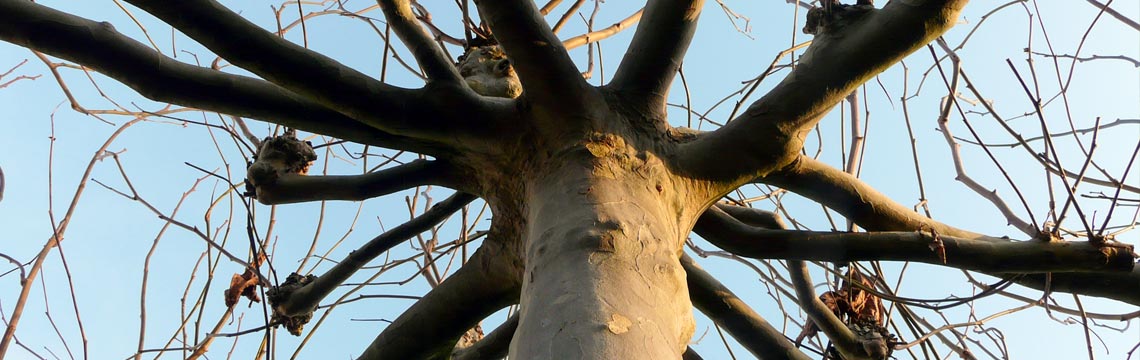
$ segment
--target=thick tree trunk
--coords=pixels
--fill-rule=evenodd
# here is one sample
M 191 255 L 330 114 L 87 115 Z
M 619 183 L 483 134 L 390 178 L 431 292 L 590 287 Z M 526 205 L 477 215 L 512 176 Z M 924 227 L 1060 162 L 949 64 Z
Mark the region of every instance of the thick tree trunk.
M 522 291 L 520 325 L 511 345 L 510 358 L 529 359 L 680 359 L 695 329 L 684 272 L 679 262 L 682 243 L 696 216 L 685 185 L 677 183 L 653 153 L 634 149 L 617 136 L 600 135 L 557 156 L 541 175 L 532 180 L 526 195 L 529 201 L 525 272 Z

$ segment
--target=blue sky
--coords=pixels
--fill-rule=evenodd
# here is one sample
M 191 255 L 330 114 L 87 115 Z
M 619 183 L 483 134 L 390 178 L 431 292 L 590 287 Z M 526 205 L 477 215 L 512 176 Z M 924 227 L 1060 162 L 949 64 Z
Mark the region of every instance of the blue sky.
M 0 90 L 0 122 L 10 135 L 0 151 L 7 186 L 0 207 L 0 252 L 22 260 L 31 259 L 51 234 L 51 219 L 61 220 L 95 150 L 128 118 L 114 115 L 95 117 L 72 111 L 47 68 L 27 49 L 0 43 L 0 69 L 30 59 L 16 74 L 44 75 Z M 140 281 L 145 258 L 164 223 L 143 206 L 88 181 L 63 242 L 91 359 L 124 358 L 134 353 L 139 340 Z M 1028 73 L 1025 49 L 1073 55 L 1098 11 L 1086 2 L 1041 1 L 1007 7 L 988 18 L 960 52 L 965 71 L 1008 123 L 1027 137 L 1041 134 L 1038 120 L 1024 115 L 1033 108 L 1004 61 L 1010 58 L 1024 76 Z M 739 33 L 716 2 L 706 3 L 701 25 L 683 67 L 694 109 L 702 112 L 764 70 L 777 52 L 810 37 L 799 32 L 804 11 L 782 1 L 725 1 L 726 6 L 750 19 L 747 35 Z M 185 162 L 241 180 L 245 161 L 240 149 L 220 131 L 164 120 L 137 123 L 111 144 L 138 193 L 166 215 L 202 174 Z M 363 242 L 408 218 L 406 197 L 418 194 L 412 189 L 363 203 L 332 202 L 322 205 L 255 206 L 260 234 L 264 237 L 273 211 L 274 265 L 281 277 L 295 270 L 316 236 L 318 255 L 331 249 L 330 258 L 338 259 Z M 957 182 L 946 143 L 935 129 L 938 100 L 947 93 L 936 73 L 921 81 L 933 62 L 925 48 L 907 59 L 908 97 L 923 83 L 918 97 L 908 100 L 931 211 L 936 219 L 980 233 L 1024 239 L 989 203 Z M 204 286 L 209 289 L 197 336 L 203 336 L 224 311 L 220 296 L 238 265 L 221 260 L 208 287 L 208 264 L 198 264 L 204 242 L 188 230 L 170 228 L 160 237 L 148 271 L 146 349 L 161 347 L 179 328 L 182 297 L 194 273 L 187 301 L 191 305 Z M 904 205 L 916 204 L 918 193 L 901 105 L 904 69 L 896 65 L 865 88 L 870 120 L 861 178 Z M 1067 130 L 1069 113 L 1077 128 L 1091 127 L 1095 120 L 1140 119 L 1140 73 L 1133 64 L 1118 59 L 1078 63 L 1066 99 L 1049 102 L 1044 113 L 1052 132 Z M 60 253 L 52 253 L 32 295 L 16 336 L 40 356 L 68 358 L 62 337 L 76 358 L 83 353 Z M 301 352 L 299 358 L 344 358 L 356 356 L 385 324 L 373 319 L 392 319 L 412 302 L 402 299 L 371 299 L 345 304 L 333 312 Z M 1001 330 L 1012 358 L 1076 358 L 1086 356 L 1082 326 L 1057 322 L 1038 307 L 986 323 Z M 380 74 L 383 44 L 364 22 L 326 15 L 305 23 L 310 47 L 369 74 Z M 227 219 L 233 224 L 224 246 L 236 255 L 248 252 L 243 206 L 237 198 L 223 196 L 229 185 L 208 177 L 188 196 L 176 219 L 206 231 L 225 231 Z M 700 262 L 772 322 L 796 336 L 799 326 L 782 321 L 777 302 L 755 272 L 735 261 L 713 258 Z M 161 106 L 98 74 L 91 73 L 98 91 L 81 71 L 62 70 L 70 89 L 87 109 L 108 109 L 114 106 L 97 91 L 127 108 L 157 109 Z M 1002 148 L 993 152 L 1026 197 L 1039 223 L 1046 217 L 1049 190 L 1043 170 L 1021 150 Z M 958 270 L 911 264 L 901 287 L 901 295 L 919 299 L 973 294 Z M 1080 51 L 1082 55 L 1125 55 L 1140 59 L 1140 33 L 1105 15 L 1097 22 Z M 129 7 L 164 54 L 186 62 L 208 63 L 214 59 L 205 49 L 139 11 Z M 1140 133 L 1140 125 L 1124 125 L 1100 132 L 1095 160 L 1118 178 Z M 115 25 L 119 31 L 146 42 L 138 26 L 111 1 L 43 1 L 45 5 Z M 968 173 L 985 186 L 995 190 L 1024 218 L 1026 213 L 995 166 L 978 147 L 962 145 Z M 1140 330 L 1131 325 L 1123 333 L 1098 326 L 1092 344 L 1099 358 L 1119 359 L 1140 340 Z M 1021 304 L 996 296 L 928 318 L 935 326 L 968 321 L 971 312 L 980 318 Z M 1071 61 L 1034 57 L 1041 93 L 1051 97 L 1069 74 Z M 821 123 L 824 161 L 840 164 L 842 116 L 837 110 Z M 783 201 L 797 220 L 816 230 L 831 229 L 819 207 L 790 195 Z M 956 46 L 998 1 L 975 1 L 945 39 Z M 729 358 L 711 324 L 698 314 L 696 349 L 708 359 Z M 610 77 L 633 32 L 629 30 L 604 42 L 602 65 L 591 82 Z M 315 172 L 357 174 L 365 164 L 332 147 L 336 156 L 321 151 Z M 275 28 L 270 1 L 227 4 L 264 27 Z M 113 160 L 96 161 L 90 177 L 121 190 L 127 188 Z M 604 4 L 597 22 L 602 27 L 630 15 L 640 4 L 612 0 Z M 969 116 L 984 141 L 1005 143 L 1013 140 L 987 116 Z M 421 277 L 404 286 L 369 286 L 361 294 L 421 295 L 428 287 Z M 9 314 L 20 292 L 16 275 L 0 277 L 0 307 Z M 457 35 L 451 2 L 426 4 L 444 30 Z M 1137 307 L 1082 297 L 1086 310 L 1104 313 L 1132 312 Z M 1083 159 L 1071 137 L 1057 141 L 1064 164 L 1074 170 Z M 243 330 L 263 322 L 261 306 L 237 305 Z M 255 334 L 237 338 L 235 358 L 253 357 L 260 339 Z M 282 333 L 277 339 L 278 358 L 290 357 L 300 340 Z M 400 86 L 417 86 L 419 80 L 394 67 L 385 79 Z M 385 273 L 375 281 L 401 281 L 416 269 L 404 265 Z M 1140 20 L 1139 3 L 1120 1 L 1112 5 L 1118 12 Z M 1112 216 L 1116 225 L 1133 220 L 1136 208 L 1122 207 Z M 457 220 L 439 230 L 441 243 L 458 237 Z M 1086 210 L 1102 220 L 1105 201 L 1084 200 Z M 210 356 L 223 357 L 235 338 L 218 339 Z M 218 115 L 187 112 L 176 117 L 218 123 Z M 585 30 L 576 18 L 559 34 L 566 39 Z M 726 120 L 732 101 L 709 113 L 717 122 Z M 251 121 L 252 130 L 261 137 L 273 132 L 273 126 Z M 686 98 L 679 81 L 671 93 L 671 102 L 683 104 Z M 958 137 L 970 135 L 958 116 L 950 127 Z M 776 84 L 785 70 L 762 82 L 757 95 Z M 416 250 L 406 244 L 393 251 L 393 259 L 408 256 Z M 587 51 L 582 47 L 571 53 L 584 70 Z M 683 126 L 686 113 L 675 108 L 670 121 Z M 1013 292 L 1036 299 L 1040 292 L 1014 287 Z M 11 359 L 34 358 L 22 349 L 12 349 Z M 429 192 L 435 202 L 447 197 L 445 188 Z M 1140 185 L 1140 170 L 1132 169 L 1128 183 Z M 1058 304 L 1073 306 L 1072 296 L 1057 294 Z M 990 339 L 965 327 L 971 338 L 989 343 Z M 735 343 L 732 352 L 741 359 L 750 356 Z M 1129 232 L 1120 240 L 1137 245 L 1137 235 Z M 302 33 L 296 28 L 286 38 L 300 43 Z M 293 21 L 297 8 L 290 6 L 282 19 Z M 49 307 L 60 337 L 43 314 Z M 206 221 L 205 210 L 217 199 L 222 199 Z M 348 2 L 349 10 L 367 7 L 369 2 Z M 352 282 L 363 281 L 376 270 L 362 271 Z M 1064 200 L 1062 186 L 1053 184 L 1052 193 Z M 506 315 L 498 314 L 484 326 L 489 329 Z M 794 318 L 803 316 L 782 298 Z M 887 271 L 896 275 L 899 264 L 886 264 Z M 474 222 L 480 209 L 475 205 L 468 218 Z M 1105 189 L 1084 185 L 1078 193 Z M 222 332 L 237 331 L 237 322 L 226 326 Z M 1031 19 L 1026 9 L 1041 9 Z M 809 140 L 809 154 L 819 144 Z M 581 9 L 588 17 L 592 3 Z M 985 110 L 964 105 L 967 111 Z

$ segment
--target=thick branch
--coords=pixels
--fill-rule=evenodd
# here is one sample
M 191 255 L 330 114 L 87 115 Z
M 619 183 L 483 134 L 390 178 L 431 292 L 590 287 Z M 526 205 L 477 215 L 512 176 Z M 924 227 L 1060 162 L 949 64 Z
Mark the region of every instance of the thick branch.
M 690 298 L 694 306 L 724 329 L 755 356 L 761 359 L 790 359 L 805 360 L 810 359 L 803 353 L 777 329 L 770 324 L 714 277 L 702 269 L 687 255 L 682 255 L 681 263 L 686 272 Z
M 303 287 L 293 292 L 285 302 L 275 305 L 275 312 L 288 316 L 300 315 L 312 312 L 320 301 L 367 263 L 396 245 L 433 227 L 476 198 L 473 194 L 457 193 L 437 204 L 423 214 L 374 238 L 358 249 L 352 252 L 344 259 L 322 275 Z
M 812 127 L 845 96 L 865 82 L 945 32 L 954 25 L 967 0 L 929 0 L 925 1 L 891 1 L 882 9 L 870 9 L 827 24 L 814 40 L 793 71 L 769 93 L 751 105 L 742 115 L 725 126 L 688 144 L 680 165 L 701 177 L 741 183 L 784 166 L 791 162 L 802 147 L 803 138 Z M 724 154 L 749 154 L 729 161 L 723 161 Z
M 794 163 L 759 180 L 761 182 L 783 188 L 810 199 L 838 212 L 865 229 L 872 231 L 899 231 L 932 230 L 941 235 L 971 239 L 977 239 L 985 236 L 956 228 L 925 217 L 898 203 L 852 175 L 806 156 L 800 156 Z
M 579 105 L 585 103 L 584 96 L 590 87 L 582 77 L 560 41 L 551 30 L 531 0 L 476 0 L 482 18 L 490 25 L 496 39 L 505 51 L 519 77 L 524 90 L 523 96 L 540 107 L 547 107 L 569 111 L 583 111 Z
M 421 26 L 411 8 L 411 2 L 407 0 L 378 0 L 377 2 L 381 7 L 389 24 L 398 36 L 411 51 L 413 55 L 430 80 L 457 83 L 461 83 L 461 78 L 455 67 L 442 50 Z
M 990 241 L 994 239 L 952 227 L 924 217 L 893 201 L 853 176 L 806 157 L 802 157 L 794 165 L 761 180 L 766 183 L 782 187 L 825 205 L 854 220 L 861 226 L 871 231 L 928 231 L 932 229 L 944 238 L 951 237 L 973 240 Z M 1053 274 L 1053 291 L 1072 291 L 1077 293 L 1108 298 L 1140 305 L 1140 272 L 1135 270 L 1131 272 Z M 1040 289 L 1043 281 L 1034 279 L 1042 276 L 1033 275 L 1017 280 L 1019 284 Z M 1063 246 L 1073 251 L 1085 246 L 1081 243 L 1070 242 L 1061 244 L 1047 244 L 1054 247 Z M 948 262 L 962 260 L 948 255 Z M 1123 292 L 1122 289 L 1138 289 L 1133 292 Z M 1121 250 L 1104 249 L 1113 252 Z M 1098 255 L 1087 253 L 1094 257 Z
M 441 149 L 423 142 L 378 131 L 301 96 L 264 81 L 185 64 L 163 56 L 152 49 L 121 34 L 108 24 L 91 21 L 26 1 L 1 1 L 0 6 L 0 39 L 87 66 L 123 83 L 152 100 L 267 121 L 311 132 L 323 134 L 360 143 L 437 155 L 445 154 Z
M 1118 257 L 1123 255 L 1117 254 L 1110 256 L 1117 265 L 1111 267 L 1103 266 L 1107 272 L 1074 273 L 1030 274 L 1016 278 L 1015 282 L 1031 288 L 1045 290 L 1046 278 L 1050 279 L 1049 286 L 1050 291 L 1068 292 L 1112 299 L 1140 306 L 1140 269 L 1133 260 L 1131 272 L 1121 272 L 1119 266 L 1125 266 Z M 740 241 L 730 238 L 738 235 L 738 231 L 750 232 L 754 230 L 736 221 L 730 216 L 713 208 L 705 212 L 697 222 L 694 231 L 714 244 L 723 242 L 729 247 L 737 246 Z M 1042 242 L 1038 244 L 1059 248 L 1071 247 L 1080 248 L 1088 245 L 1080 242 L 1054 243 L 1046 243 Z M 946 263 L 950 264 L 959 261 L 959 256 L 951 257 L 948 252 Z M 1000 238 L 969 239 L 969 241 L 988 241 L 1001 242 Z M 792 249 L 801 246 L 789 243 L 788 249 L 782 250 L 791 256 Z M 1118 248 L 1116 249 L 1099 249 L 1108 253 L 1123 252 L 1127 250 Z M 992 274 L 1000 277 L 1010 277 L 1009 273 Z M 944 248 L 946 243 L 946 237 L 942 237 Z M 851 257 L 848 261 L 860 260 Z M 900 228 L 886 230 L 905 230 Z M 826 260 L 824 257 L 817 260 Z M 816 259 L 806 257 L 803 259 Z
M 431 184 L 456 188 L 457 184 L 452 181 L 453 170 L 449 165 L 438 160 L 417 160 L 400 166 L 360 175 L 338 176 L 309 176 L 293 174 L 283 174 L 270 184 L 258 184 L 256 191 L 257 200 L 268 205 L 327 200 L 338 200 L 361 201 L 417 186 Z
M 446 359 L 451 353 L 457 341 L 467 330 L 494 312 L 518 301 L 521 284 L 521 267 L 512 243 L 519 240 L 499 238 L 495 228 L 469 262 L 418 301 L 380 333 L 359 359 Z
M 395 134 L 456 146 L 463 136 L 490 135 L 483 125 L 493 121 L 479 97 L 459 82 L 429 82 L 423 89 L 411 90 L 390 86 L 330 58 L 295 44 L 266 31 L 212 0 L 193 0 L 172 2 L 155 0 L 128 0 L 132 3 L 178 29 L 232 63 L 285 88 L 307 97 L 371 126 Z
M 1093 245 L 1087 242 L 1012 241 L 1000 239 L 969 239 L 944 235 L 932 236 L 928 231 L 859 233 L 798 231 L 771 229 L 749 226 L 714 208 L 705 212 L 699 219 L 694 230 L 707 240 L 721 248 L 741 256 L 764 259 L 786 259 L 841 262 L 878 260 L 897 261 L 914 261 L 991 273 L 1091 272 L 1132 271 L 1135 260 L 1130 249 Z
M 1131 272 L 1099 273 L 1074 273 L 1052 274 L 1031 274 L 1020 277 L 1015 282 L 1024 286 L 1036 289 L 1080 294 L 1117 300 L 1140 307 L 1140 266 L 1136 266 Z
M 684 1 L 650 1 L 645 8 L 643 19 L 638 26 L 631 43 L 609 86 L 617 91 L 628 94 L 630 99 L 637 105 L 644 105 L 653 111 L 664 112 L 667 93 L 674 77 L 679 69 L 697 26 L 697 22 L 704 0 L 686 0 Z

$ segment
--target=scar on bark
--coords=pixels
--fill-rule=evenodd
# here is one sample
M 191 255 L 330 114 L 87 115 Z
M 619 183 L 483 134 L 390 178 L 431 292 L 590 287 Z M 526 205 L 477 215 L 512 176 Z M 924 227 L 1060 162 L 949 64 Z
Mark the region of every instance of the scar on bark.
M 493 97 L 515 98 L 522 94 L 521 84 L 511 64 L 504 51 L 497 45 L 469 46 L 464 55 L 460 56 L 456 65 L 468 86 L 481 95 Z
M 805 25 L 802 31 L 807 34 L 818 35 L 840 31 L 847 25 L 861 18 L 875 8 L 872 0 L 857 0 L 856 4 L 850 5 L 842 4 L 837 0 L 823 0 L 820 7 L 813 7 L 808 13 L 806 17 Z

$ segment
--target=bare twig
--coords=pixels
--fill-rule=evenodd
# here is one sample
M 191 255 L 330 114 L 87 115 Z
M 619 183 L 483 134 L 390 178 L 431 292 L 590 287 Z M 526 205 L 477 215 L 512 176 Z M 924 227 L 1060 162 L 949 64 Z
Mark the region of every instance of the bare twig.
M 1101 10 L 1109 14 L 1123 23 L 1128 26 L 1136 30 L 1140 31 L 1140 23 L 1127 17 L 1113 9 L 1109 8 L 1107 4 L 1103 4 L 1095 0 L 1086 0 L 1087 2 Z
M 41 75 L 20 75 L 5 82 L 0 83 L 0 89 L 3 89 L 20 80 L 33 80 L 38 79 Z M 9 75 L 28 61 L 25 59 L 10 69 L 6 72 L 0 75 L 0 80 Z
M 55 248 L 62 239 L 65 233 L 87 183 L 94 168 L 97 159 L 123 131 L 143 119 L 135 119 L 120 126 L 104 143 L 95 153 L 90 160 L 80 181 L 64 216 L 55 227 L 51 235 L 35 258 L 35 261 L 27 273 L 26 280 L 23 285 L 22 289 L 3 336 L 0 340 L 0 358 L 5 355 L 12 340 L 36 276 L 41 269 L 50 251 Z

